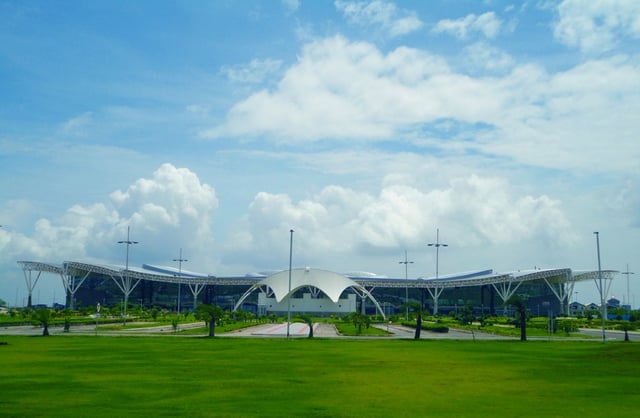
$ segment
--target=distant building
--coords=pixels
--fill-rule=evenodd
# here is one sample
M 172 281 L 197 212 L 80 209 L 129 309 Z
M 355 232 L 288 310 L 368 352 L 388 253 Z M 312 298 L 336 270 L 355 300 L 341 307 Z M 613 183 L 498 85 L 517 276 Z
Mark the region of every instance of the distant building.
M 585 306 L 585 310 L 586 310 L 593 311 L 591 310 L 599 311 L 600 307 L 601 306 L 593 302 Z
M 583 314 L 586 308 L 586 306 L 576 301 L 572 302 L 569 306 L 570 313 L 572 316 L 576 316 L 581 315 Z
M 614 297 L 611 297 L 611 298 L 607 300 L 607 309 L 616 309 L 620 307 L 621 301 Z

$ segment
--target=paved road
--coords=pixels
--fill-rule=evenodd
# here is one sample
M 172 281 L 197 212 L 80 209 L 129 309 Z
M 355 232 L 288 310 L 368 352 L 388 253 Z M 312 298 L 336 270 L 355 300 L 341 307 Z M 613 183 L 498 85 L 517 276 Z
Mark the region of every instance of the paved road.
M 423 330 L 420 336 L 421 339 L 445 339 L 468 340 L 482 339 L 485 340 L 504 340 L 515 339 L 513 338 L 480 332 L 454 329 L 450 328 L 448 333 L 440 333 Z M 393 336 L 397 338 L 403 338 L 414 339 L 415 332 L 413 328 L 397 325 L 376 325 L 376 327 L 393 333 Z
M 624 341 L 624 331 L 605 330 L 605 341 Z M 601 341 L 602 339 L 602 330 L 580 328 L 580 332 Z M 636 331 L 629 331 L 628 333 L 630 341 L 640 341 L 640 332 Z
M 398 325 L 390 325 L 374 324 L 373 326 L 389 331 L 392 335 L 377 337 L 346 337 L 339 335 L 333 324 L 317 323 L 314 326 L 314 336 L 324 338 L 389 338 L 412 339 L 414 335 L 414 329 Z M 426 331 L 421 331 L 421 339 L 492 340 L 517 340 L 517 338 L 500 336 L 481 332 L 452 329 L 447 333 L 437 333 Z M 215 333 L 219 336 L 236 337 L 286 337 L 286 323 L 279 324 L 265 324 L 225 333 Z M 135 335 L 139 336 L 148 335 L 173 335 L 173 329 L 171 325 L 166 325 L 155 327 L 145 327 L 115 331 L 97 329 L 97 335 Z M 42 334 L 42 328 L 38 326 L 13 326 L 9 327 L 0 327 L 0 335 L 19 335 L 34 336 Z M 67 335 L 96 335 L 96 329 L 94 325 L 83 325 L 81 326 L 72 326 L 70 331 Z M 308 333 L 308 325 L 299 323 L 292 323 L 290 327 L 290 336 L 299 337 L 306 337 Z M 602 332 L 598 329 L 579 329 L 590 340 L 601 341 Z M 621 331 L 606 330 L 606 341 L 623 341 L 625 332 Z M 627 333 L 631 341 L 640 342 L 640 331 L 631 331 Z M 203 322 L 180 324 L 180 329 L 205 326 Z M 50 335 L 65 334 L 61 326 L 49 327 Z M 548 337 L 529 337 L 530 340 L 541 340 L 548 339 Z M 556 340 L 565 338 L 555 335 L 552 339 Z M 576 340 L 572 336 L 569 340 Z
M 386 339 L 398 338 L 403 339 L 413 339 L 415 331 L 411 328 L 398 325 L 372 325 L 378 328 L 389 331 L 391 335 L 379 336 L 347 337 L 338 334 L 336 328 L 332 324 L 320 323 L 314 324 L 314 337 L 329 338 L 353 338 Z M 247 337 L 286 336 L 286 324 L 264 324 L 224 334 L 219 334 L 220 336 Z M 485 339 L 515 339 L 510 337 L 497 336 L 490 334 L 451 329 L 448 333 L 437 333 L 425 331 L 421 332 L 421 339 L 455 339 L 462 340 Z M 293 323 L 292 327 L 297 326 L 297 328 L 290 330 L 290 335 L 306 337 L 308 334 L 308 325 Z

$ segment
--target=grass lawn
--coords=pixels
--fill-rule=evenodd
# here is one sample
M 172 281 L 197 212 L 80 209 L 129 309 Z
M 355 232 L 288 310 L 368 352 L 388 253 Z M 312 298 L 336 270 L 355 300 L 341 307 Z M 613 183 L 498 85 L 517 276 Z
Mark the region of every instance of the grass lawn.
M 0 414 L 4 417 L 42 416 L 95 417 L 198 417 L 213 416 L 236 417 L 256 416 L 275 417 L 397 417 L 401 416 L 464 417 L 586 416 L 593 417 L 632 416 L 637 413 L 640 400 L 640 345 L 633 343 L 602 343 L 578 341 L 549 342 L 422 340 L 235 338 L 193 338 L 74 336 L 31 337 L 2 336 L 0 348 Z
M 371 325 L 367 327 L 363 325 L 361 329 L 359 335 L 355 325 L 350 322 L 345 322 L 339 321 L 334 323 L 334 325 L 339 333 L 344 336 L 387 336 L 391 334 L 384 330 Z

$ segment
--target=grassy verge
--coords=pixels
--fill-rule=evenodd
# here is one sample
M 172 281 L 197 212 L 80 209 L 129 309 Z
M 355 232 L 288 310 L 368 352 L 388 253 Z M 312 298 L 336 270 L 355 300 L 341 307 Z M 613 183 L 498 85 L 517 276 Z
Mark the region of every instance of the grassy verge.
M 368 340 L 309 339 L 165 338 L 67 336 L 63 337 L 22 337 L 6 336 L 0 350 L 2 361 L 0 385 L 0 408 L 4 417 L 43 416 L 51 417 L 206 416 L 246 417 L 253 416 L 361 417 L 418 416 L 455 417 L 534 416 L 635 416 L 640 396 L 637 387 L 640 370 L 640 351 L 635 343 L 548 342 Z
M 387 331 L 373 326 L 365 327 L 367 326 L 362 326 L 360 333 L 353 323 L 349 322 L 336 321 L 334 324 L 337 330 L 340 335 L 349 336 L 382 336 L 391 335 Z

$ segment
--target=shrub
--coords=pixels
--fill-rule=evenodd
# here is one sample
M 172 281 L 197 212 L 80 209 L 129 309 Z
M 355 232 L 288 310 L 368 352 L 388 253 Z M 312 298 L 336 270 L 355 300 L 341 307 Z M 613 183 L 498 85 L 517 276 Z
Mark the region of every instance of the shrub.
M 448 333 L 449 329 L 447 326 L 438 324 L 426 324 L 422 323 L 422 329 L 425 330 L 438 333 Z
M 449 327 L 445 325 L 436 323 L 427 323 L 423 322 L 421 328 L 422 330 L 439 333 L 449 333 Z M 409 322 L 405 321 L 404 320 L 401 324 L 404 326 L 415 328 L 417 323 L 409 321 Z

